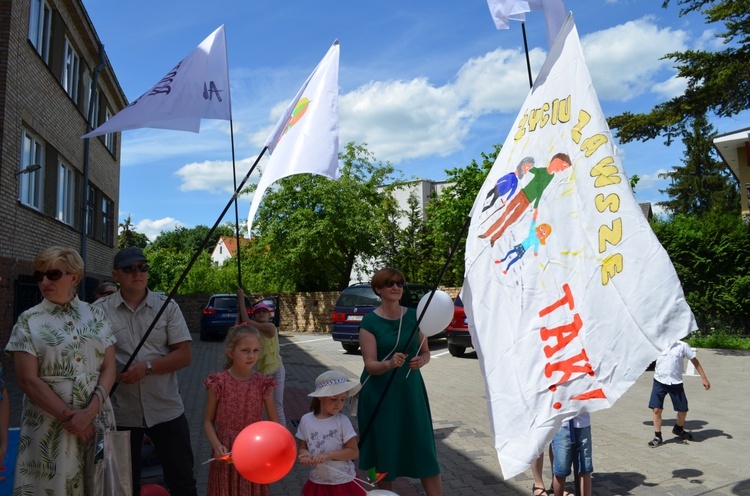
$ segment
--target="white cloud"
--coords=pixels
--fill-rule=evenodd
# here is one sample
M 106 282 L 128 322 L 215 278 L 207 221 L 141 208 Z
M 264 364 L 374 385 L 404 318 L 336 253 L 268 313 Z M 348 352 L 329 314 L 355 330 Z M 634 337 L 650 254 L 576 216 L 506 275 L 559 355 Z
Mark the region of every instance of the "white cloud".
M 698 50 L 715 51 L 721 50 L 725 48 L 724 39 L 716 36 L 715 30 L 707 28 L 695 42 L 694 49 Z
M 386 157 L 389 161 L 397 163 L 405 159 L 430 156 L 446 156 L 462 148 L 464 140 L 475 117 L 462 108 L 463 103 L 451 85 L 436 87 L 430 84 L 426 78 L 416 78 L 410 81 L 372 82 L 340 97 L 340 127 L 342 144 L 350 141 L 365 142 L 377 157 Z
M 207 191 L 214 194 L 233 194 L 234 188 L 232 161 L 204 161 L 186 164 L 174 173 L 183 180 L 178 188 L 182 191 Z M 236 173 L 238 187 L 257 157 L 249 157 L 236 162 Z M 252 177 L 258 178 L 257 172 L 253 171 Z
M 686 79 L 675 76 L 663 82 L 655 84 L 652 88 L 653 93 L 661 96 L 668 100 L 683 94 L 687 87 L 687 83 Z
M 148 219 L 144 219 L 135 224 L 136 231 L 146 235 L 150 241 L 154 241 L 159 234 L 163 231 L 170 231 L 175 229 L 178 227 L 183 227 L 186 225 L 172 217 L 166 217 L 166 218 L 154 220 Z
M 666 187 L 668 180 L 660 178 L 659 175 L 669 172 L 665 169 L 660 169 L 652 174 L 638 174 L 639 180 L 635 188 L 637 192 L 641 192 L 644 190 L 655 188 L 659 188 L 662 189 Z
M 473 112 L 479 114 L 497 111 L 505 113 L 516 113 L 529 93 L 529 83 L 527 67 L 524 53 L 520 50 L 512 50 L 498 49 L 480 57 L 472 58 L 463 65 L 457 75 L 456 84 L 456 93 L 468 102 L 468 108 Z M 546 57 L 546 53 L 541 49 L 535 48 L 530 51 L 529 56 L 532 68 L 532 74 L 537 74 Z
M 605 100 L 626 101 L 652 90 L 653 85 L 662 85 L 658 88 L 663 91 L 663 85 L 657 79 L 660 72 L 669 69 L 673 62 L 660 59 L 667 53 L 686 49 L 687 32 L 670 28 L 659 28 L 649 15 L 638 20 L 628 22 L 620 25 L 583 36 L 581 42 L 585 56 L 598 96 Z

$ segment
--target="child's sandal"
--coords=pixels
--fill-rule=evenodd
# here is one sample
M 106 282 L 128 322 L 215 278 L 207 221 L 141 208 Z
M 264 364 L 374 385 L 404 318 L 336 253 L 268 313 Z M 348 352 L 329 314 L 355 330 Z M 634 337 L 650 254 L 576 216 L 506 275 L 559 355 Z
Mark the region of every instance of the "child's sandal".
M 549 496 L 549 494 L 545 488 L 534 485 L 532 485 L 532 492 L 533 496 Z M 541 491 L 539 492 L 536 491 Z

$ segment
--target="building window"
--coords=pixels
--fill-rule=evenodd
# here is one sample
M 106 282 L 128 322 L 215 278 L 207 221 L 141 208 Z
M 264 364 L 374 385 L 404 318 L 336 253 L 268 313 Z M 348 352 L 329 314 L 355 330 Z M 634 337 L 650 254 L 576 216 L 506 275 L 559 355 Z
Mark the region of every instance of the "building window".
M 62 84 L 65 90 L 72 100 L 77 104 L 80 71 L 80 58 L 67 37 L 66 36 L 64 52 L 65 54 L 62 79 Z
M 21 203 L 37 210 L 41 210 L 42 206 L 42 198 L 43 180 L 42 176 L 43 168 L 39 168 L 38 170 L 19 174 L 19 200 Z M 22 154 L 19 171 L 24 171 L 29 165 L 43 165 L 44 161 L 44 146 L 41 142 L 24 130 L 23 133 Z
M 45 62 L 49 63 L 49 53 L 51 22 L 51 9 L 45 0 L 31 0 L 29 22 L 29 39 Z
M 104 137 L 104 141 L 105 145 L 110 152 L 114 152 L 114 139 L 115 133 L 107 133 Z M 112 113 L 110 109 L 106 107 L 105 114 L 105 122 L 112 118 Z
M 75 213 L 74 207 L 75 203 L 75 171 L 70 167 L 62 163 L 59 163 L 58 186 L 57 219 L 69 225 L 73 226 Z
M 93 83 L 91 76 L 87 73 L 84 77 L 84 92 L 86 99 L 84 103 L 84 108 L 87 121 L 90 119 L 90 123 L 91 129 L 95 129 L 98 125 L 99 115 L 99 95 L 97 89 L 92 87 Z
M 101 224 L 102 230 L 100 234 L 100 240 L 109 245 L 112 245 L 113 210 L 114 210 L 113 202 L 104 196 L 101 202 Z
M 87 200 L 87 218 L 86 222 L 87 230 L 87 235 L 94 236 L 95 232 L 95 228 L 96 206 L 96 190 L 93 186 L 89 185 L 88 189 Z

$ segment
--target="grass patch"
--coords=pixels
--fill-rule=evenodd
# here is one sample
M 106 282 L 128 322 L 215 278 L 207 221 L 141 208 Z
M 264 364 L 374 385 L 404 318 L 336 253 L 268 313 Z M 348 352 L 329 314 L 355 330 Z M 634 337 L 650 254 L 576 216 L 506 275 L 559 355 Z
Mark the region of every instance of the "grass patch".
M 731 334 L 724 332 L 715 332 L 706 336 L 695 336 L 687 338 L 686 341 L 691 347 L 698 348 L 730 349 L 741 350 L 750 350 L 750 338 L 741 337 L 737 335 Z

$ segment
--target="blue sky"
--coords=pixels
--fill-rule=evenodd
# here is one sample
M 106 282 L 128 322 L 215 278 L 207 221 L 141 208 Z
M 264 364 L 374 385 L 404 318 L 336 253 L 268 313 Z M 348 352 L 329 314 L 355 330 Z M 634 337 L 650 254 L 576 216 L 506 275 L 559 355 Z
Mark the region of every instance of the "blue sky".
M 134 0 L 113 3 L 109 0 L 83 0 L 127 98 L 132 101 L 148 89 L 222 23 L 226 30 L 238 181 L 245 176 L 286 105 L 337 38 L 341 45 L 339 80 L 341 144 L 365 141 L 378 160 L 391 162 L 406 178 L 444 180 L 446 169 L 466 165 L 505 139 L 529 89 L 520 23 L 514 21 L 509 30 L 496 30 L 485 0 L 425 0 L 362 2 L 347 0 L 262 2 L 215 0 L 211 2 Z M 676 4 L 662 10 L 660 0 L 566 0 L 566 8 L 573 13 L 593 83 L 607 117 L 626 111 L 643 112 L 684 90 L 668 60 L 659 60 L 668 52 L 693 48 L 714 49 L 720 46 L 713 33 L 724 26 L 706 26 L 700 14 L 679 18 Z M 232 183 L 230 127 L 228 121 L 204 121 L 200 134 L 146 129 L 123 132 L 119 220 L 130 215 L 136 228 L 151 238 L 176 226 L 213 225 L 231 197 Z M 680 141 L 667 148 L 662 139 L 619 146 L 626 174 L 641 176 L 635 194 L 639 202 L 659 201 L 666 183 L 656 176 L 681 163 L 683 151 Z M 526 27 L 533 75 L 539 71 L 548 49 L 542 12 L 527 13 Z M 750 126 L 750 112 L 734 118 L 713 121 L 719 134 Z M 250 197 L 240 200 L 239 218 L 247 218 Z M 234 220 L 233 208 L 224 220 Z

